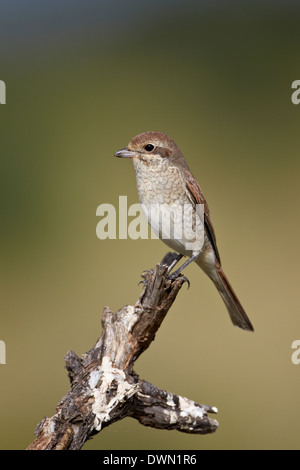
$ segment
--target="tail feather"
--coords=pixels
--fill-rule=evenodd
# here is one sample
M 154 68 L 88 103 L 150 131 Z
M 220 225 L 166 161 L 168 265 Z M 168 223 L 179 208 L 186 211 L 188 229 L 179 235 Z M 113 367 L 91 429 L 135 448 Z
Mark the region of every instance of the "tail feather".
M 237 297 L 226 276 L 222 268 L 218 268 L 218 279 L 216 280 L 213 279 L 218 291 L 222 298 L 226 306 L 233 324 L 245 330 L 254 331 L 254 329 L 247 315 Z

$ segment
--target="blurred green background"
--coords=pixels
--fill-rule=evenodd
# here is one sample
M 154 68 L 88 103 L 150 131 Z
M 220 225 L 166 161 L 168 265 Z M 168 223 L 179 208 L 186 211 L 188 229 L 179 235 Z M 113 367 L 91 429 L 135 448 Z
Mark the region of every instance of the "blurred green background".
M 7 85 L 7 105 L 0 105 L 1 303 L 0 339 L 7 344 L 7 365 L 0 365 L 0 449 L 23 449 L 34 439 L 33 430 L 42 417 L 53 415 L 56 405 L 70 387 L 64 365 L 64 355 L 70 348 L 80 355 L 91 348 L 101 333 L 100 319 L 104 304 L 116 309 L 135 303 L 142 289 L 137 286 L 141 272 L 154 266 L 168 250 L 160 240 L 99 240 L 96 236 L 96 207 L 102 203 L 118 204 L 118 195 L 127 195 L 129 205 L 138 201 L 132 164 L 112 157 L 115 151 L 127 145 L 132 136 L 147 130 L 160 130 L 170 135 L 182 150 L 210 205 L 223 267 L 256 329 L 253 335 L 232 327 L 224 305 L 211 282 L 195 265 L 188 268 L 191 289 L 183 288 L 152 344 L 135 365 L 136 372 L 159 387 L 219 409 L 220 428 L 214 435 L 200 436 L 149 429 L 128 418 L 109 427 L 86 444 L 83 449 L 299 449 L 300 424 L 300 365 L 293 365 L 291 343 L 300 337 L 298 244 L 299 234 L 300 107 L 291 103 L 291 83 L 299 78 L 300 11 L 293 2 L 169 1 L 135 2 L 105 1 L 24 1 L 1 2 L 0 37 L 0 77 Z

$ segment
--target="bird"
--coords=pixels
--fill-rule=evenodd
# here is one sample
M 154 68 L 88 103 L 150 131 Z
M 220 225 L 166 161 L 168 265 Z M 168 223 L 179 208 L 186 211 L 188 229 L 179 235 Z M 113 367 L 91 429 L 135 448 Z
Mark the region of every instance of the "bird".
M 200 186 L 190 170 L 186 161 L 181 151 L 177 145 L 167 134 L 157 131 L 148 131 L 137 135 L 131 139 L 127 147 L 123 148 L 115 153 L 115 157 L 131 159 L 135 169 L 138 194 L 141 206 L 151 228 L 177 255 L 168 272 L 184 257 L 189 258 L 170 276 L 174 278 L 180 274 L 190 263 L 195 262 L 213 282 L 225 304 L 233 325 L 248 331 L 255 331 L 246 313 L 225 274 L 222 267 L 214 229 L 208 206 Z M 165 231 L 161 217 L 172 222 Z M 203 236 L 197 236 L 198 232 Z M 182 210 L 187 207 L 187 211 Z

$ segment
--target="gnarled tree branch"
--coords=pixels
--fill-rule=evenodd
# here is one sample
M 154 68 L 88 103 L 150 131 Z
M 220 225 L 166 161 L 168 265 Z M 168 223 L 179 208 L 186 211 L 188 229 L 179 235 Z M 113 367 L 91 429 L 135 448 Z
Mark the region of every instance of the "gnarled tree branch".
M 125 417 L 130 416 L 138 420 L 141 424 L 155 428 L 173 430 L 189 433 L 205 434 L 215 432 L 219 423 L 208 417 L 208 413 L 217 413 L 216 408 L 198 404 L 189 399 L 166 392 L 139 378 L 133 369 L 135 361 L 149 346 L 184 282 L 184 278 L 169 279 L 166 275 L 168 267 L 174 259 L 174 254 L 168 253 L 162 261 L 153 271 L 144 272 L 144 289 L 135 306 L 125 306 L 114 314 L 108 306 L 104 308 L 102 322 L 102 335 L 93 348 L 79 358 L 71 350 L 65 355 L 65 362 L 71 384 L 70 389 L 57 406 L 56 412 L 52 417 L 43 419 L 38 425 L 35 431 L 37 438 L 29 445 L 28 450 L 75 450 L 81 448 L 87 439 L 98 433 L 105 427 Z

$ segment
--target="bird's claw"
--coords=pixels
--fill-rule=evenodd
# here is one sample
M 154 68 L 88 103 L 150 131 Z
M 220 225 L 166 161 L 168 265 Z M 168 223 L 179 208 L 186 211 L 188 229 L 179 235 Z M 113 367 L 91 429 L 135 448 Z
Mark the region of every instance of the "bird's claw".
M 179 277 L 183 279 L 183 282 L 186 282 L 188 286 L 188 290 L 190 287 L 190 283 L 189 279 L 185 276 L 179 273 L 174 272 L 173 274 L 169 275 L 167 274 L 165 279 L 173 281 Z M 148 281 L 146 278 L 140 281 L 139 280 L 138 286 L 140 286 L 140 284 L 146 285 Z M 152 270 L 145 270 L 144 273 L 148 273 L 153 274 L 154 271 Z
M 190 286 L 190 282 L 189 279 L 185 276 L 181 274 L 176 274 L 176 272 L 172 274 L 167 276 L 167 279 L 172 281 L 173 280 L 177 279 L 180 276 L 183 280 L 183 281 L 187 283 L 188 287 L 189 290 Z
M 145 279 L 141 280 L 138 284 L 138 286 L 141 284 L 145 285 L 148 281 L 147 279 Z M 153 274 L 154 271 L 152 270 L 146 270 L 142 273 L 147 273 Z M 143 274 L 142 275 L 142 277 L 144 277 Z

